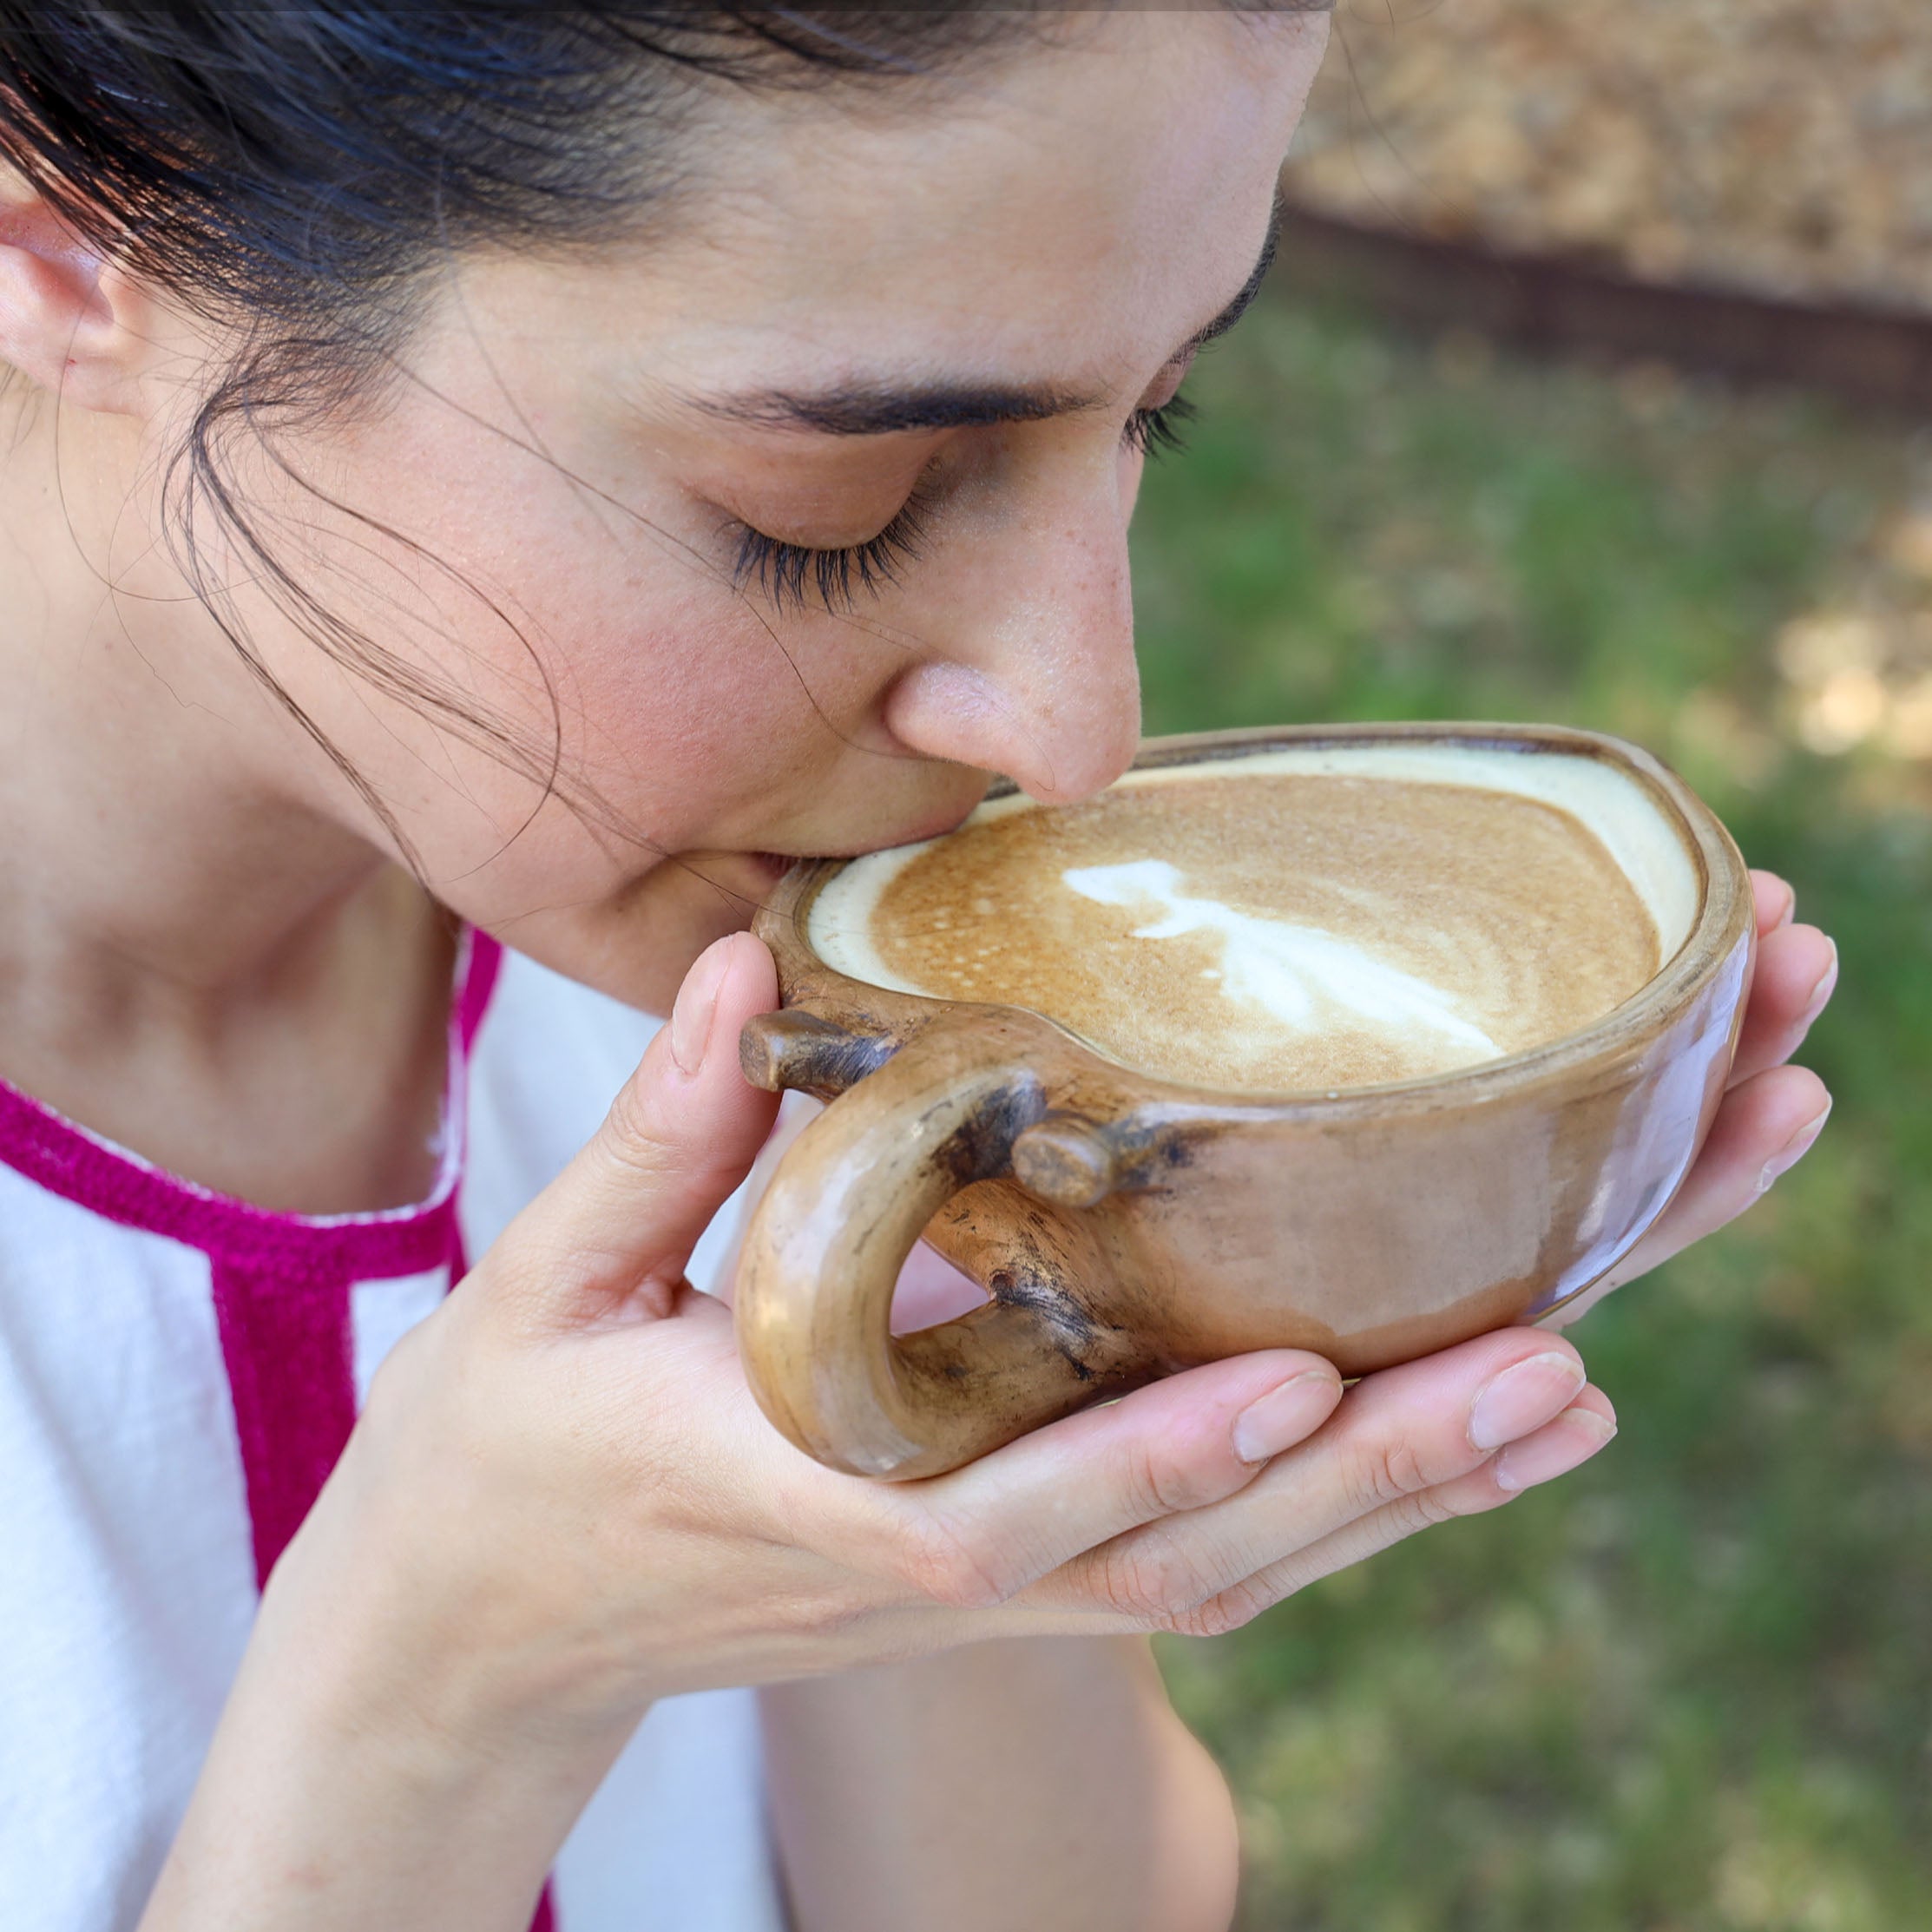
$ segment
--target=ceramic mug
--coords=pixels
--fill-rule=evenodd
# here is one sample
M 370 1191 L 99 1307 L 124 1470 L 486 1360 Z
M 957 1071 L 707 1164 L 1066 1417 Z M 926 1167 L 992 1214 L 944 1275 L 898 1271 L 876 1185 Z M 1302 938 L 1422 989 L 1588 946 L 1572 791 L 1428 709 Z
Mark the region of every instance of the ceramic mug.
M 1310 1349 L 1352 1377 L 1552 1311 L 1606 1275 L 1666 1207 L 1706 1134 L 1725 1083 L 1753 960 L 1756 927 L 1748 871 L 1723 825 L 1680 780 L 1635 746 L 1561 727 L 1427 724 L 1279 729 L 1148 740 L 1136 766 L 1220 762 L 1271 748 L 1450 746 L 1600 759 L 1639 788 L 1680 877 L 1682 940 L 1641 990 L 1596 1022 L 1557 1041 L 1448 1075 L 1324 1094 L 1272 1095 L 1187 1087 L 1117 1065 L 1040 1013 L 876 988 L 835 971 L 812 950 L 806 916 L 838 860 L 794 866 L 753 928 L 775 953 L 784 1008 L 748 1024 L 740 1044 L 747 1079 L 831 1101 L 781 1159 L 748 1227 L 735 1297 L 739 1351 L 760 1407 L 792 1442 L 826 1464 L 869 1477 L 910 1478 L 952 1469 L 1079 1408 L 1184 1368 L 1256 1349 Z M 989 1304 L 943 1325 L 894 1337 L 888 1319 L 898 1272 L 921 1235 L 988 1291 Z

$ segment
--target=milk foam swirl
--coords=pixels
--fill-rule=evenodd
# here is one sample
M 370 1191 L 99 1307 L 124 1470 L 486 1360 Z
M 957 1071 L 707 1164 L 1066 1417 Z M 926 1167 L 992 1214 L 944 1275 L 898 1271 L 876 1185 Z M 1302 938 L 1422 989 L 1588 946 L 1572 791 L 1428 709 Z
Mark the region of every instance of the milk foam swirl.
M 1306 1034 L 1334 1023 L 1336 1008 L 1348 1019 L 1401 1036 L 1431 1033 L 1473 1061 L 1498 1057 L 1505 1049 L 1462 1015 L 1458 1002 L 1444 991 L 1379 959 L 1369 948 L 1320 930 L 1240 912 L 1214 899 L 1186 896 L 1177 868 L 1164 860 L 1143 859 L 1062 871 L 1063 884 L 1098 904 L 1131 907 L 1150 899 L 1163 907 L 1165 917 L 1132 930 L 1135 939 L 1168 939 L 1206 930 L 1225 941 L 1219 980 L 1221 996 L 1258 1007 L 1282 1028 Z

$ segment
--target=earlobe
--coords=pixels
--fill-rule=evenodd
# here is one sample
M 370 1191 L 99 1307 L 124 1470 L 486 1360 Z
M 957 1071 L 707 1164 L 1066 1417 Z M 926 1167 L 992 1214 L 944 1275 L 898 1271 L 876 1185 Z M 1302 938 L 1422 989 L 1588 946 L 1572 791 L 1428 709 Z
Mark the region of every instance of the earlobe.
M 62 401 L 93 411 L 143 414 L 139 376 L 147 345 L 132 312 L 145 305 L 133 286 L 36 198 L 0 203 L 0 358 Z

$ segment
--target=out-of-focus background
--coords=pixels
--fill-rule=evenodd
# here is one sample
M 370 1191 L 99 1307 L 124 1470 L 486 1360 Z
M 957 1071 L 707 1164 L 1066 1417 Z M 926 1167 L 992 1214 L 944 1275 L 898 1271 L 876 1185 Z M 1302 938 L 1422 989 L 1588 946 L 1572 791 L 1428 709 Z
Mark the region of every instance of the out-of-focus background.
M 1587 1469 L 1484 1519 L 1448 1526 L 1305 1593 L 1227 1640 L 1162 1647 L 1177 1698 L 1232 1771 L 1245 1820 L 1248 1932 L 1901 1932 L 1932 1924 L 1932 16 L 1918 0 L 1341 0 L 1337 45 L 1287 187 L 1298 209 L 1268 296 L 1188 382 L 1202 412 L 1189 451 L 1149 477 L 1134 536 L 1149 730 L 1371 716 L 1545 719 L 1612 730 L 1650 745 L 1682 771 L 1843 948 L 1841 990 L 1804 1055 L 1835 1088 L 1837 1111 L 1815 1152 L 1740 1224 L 1620 1295 L 1574 1334 L 1621 1415 L 1620 1437 Z

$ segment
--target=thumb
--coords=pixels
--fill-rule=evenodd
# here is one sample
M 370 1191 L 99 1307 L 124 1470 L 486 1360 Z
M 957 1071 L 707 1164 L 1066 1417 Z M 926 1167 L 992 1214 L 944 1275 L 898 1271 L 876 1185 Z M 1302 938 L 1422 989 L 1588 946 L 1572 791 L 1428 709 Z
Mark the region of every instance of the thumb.
M 613 1315 L 661 1317 L 671 1313 L 685 1264 L 702 1232 L 746 1176 L 774 1123 L 779 1097 L 750 1087 L 739 1071 L 737 1039 L 746 1020 L 779 1005 L 775 967 L 766 947 L 747 933 L 715 942 L 695 963 L 680 987 L 669 1022 L 661 1028 L 590 1142 L 502 1235 L 483 1264 L 491 1277 L 545 1326 L 567 1326 Z

